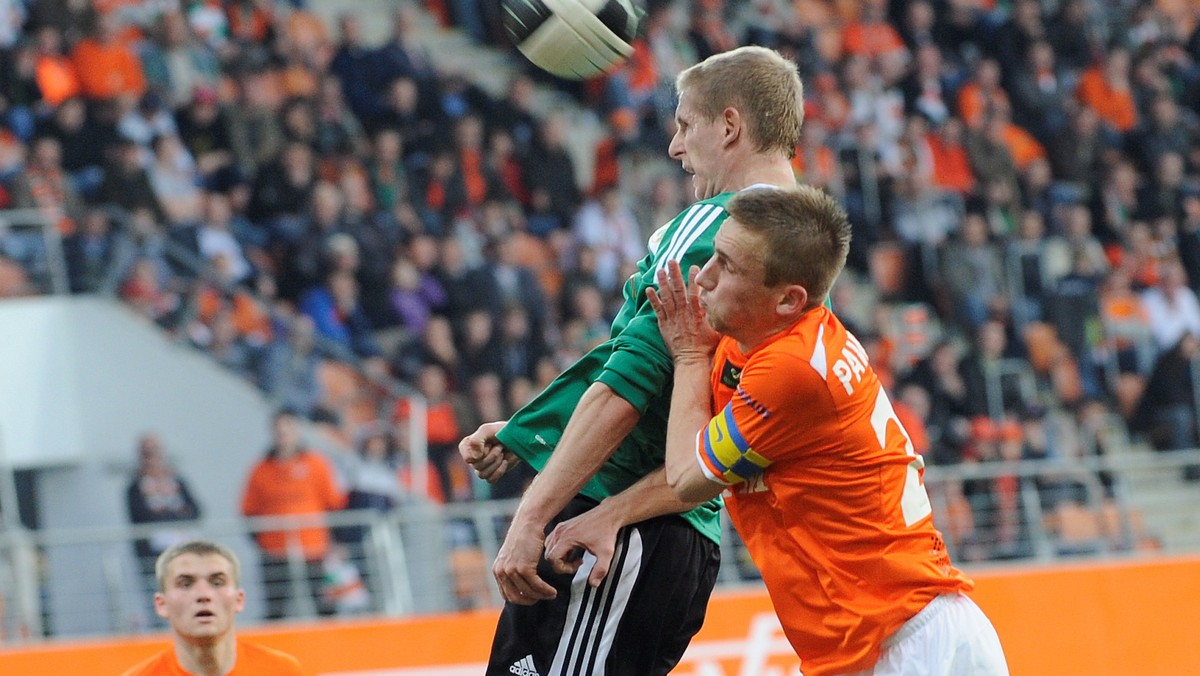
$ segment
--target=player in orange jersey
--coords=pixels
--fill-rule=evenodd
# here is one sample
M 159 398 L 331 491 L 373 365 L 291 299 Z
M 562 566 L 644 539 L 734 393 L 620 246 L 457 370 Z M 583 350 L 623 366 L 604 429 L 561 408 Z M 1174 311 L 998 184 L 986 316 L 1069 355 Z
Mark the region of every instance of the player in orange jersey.
M 235 555 L 225 546 L 207 540 L 193 540 L 169 548 L 158 557 L 156 568 L 159 590 L 154 597 L 156 612 L 170 624 L 173 646 L 125 672 L 124 676 L 299 676 L 305 674 L 296 658 L 282 652 L 235 638 L 235 617 L 244 607 L 244 592 L 240 585 L 240 565 Z
M 823 303 L 846 259 L 851 226 L 834 200 L 815 188 L 744 190 L 728 202 L 729 218 L 715 235 L 715 253 L 702 269 L 691 268 L 693 283 L 686 288 L 678 263 L 659 273 L 659 291 L 647 290 L 676 366 L 666 453 L 667 480 L 682 500 L 705 500 L 726 490 L 729 514 L 759 568 L 785 632 L 799 657 L 805 676 L 852 673 L 963 676 L 1008 674 L 997 633 L 979 608 L 964 594 L 974 583 L 952 566 L 940 533 L 933 527 L 930 504 L 922 482 L 922 464 L 857 340 Z

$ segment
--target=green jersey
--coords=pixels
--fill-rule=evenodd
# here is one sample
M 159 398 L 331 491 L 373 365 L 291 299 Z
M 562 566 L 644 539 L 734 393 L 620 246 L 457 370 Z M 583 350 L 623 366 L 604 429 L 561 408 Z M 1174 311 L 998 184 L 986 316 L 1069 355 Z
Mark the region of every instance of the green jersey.
M 580 493 L 598 501 L 616 494 L 663 465 L 673 370 L 673 362 L 659 332 L 656 315 L 645 295 L 647 287 L 657 286 L 656 274 L 671 260 L 678 261 L 685 273 L 691 265 L 702 265 L 713 255 L 713 238 L 727 215 L 724 206 L 735 193 L 729 192 L 696 203 L 654 233 L 649 242 L 650 253 L 639 262 L 637 272 L 625 283 L 623 305 L 613 321 L 610 338 L 586 354 L 551 383 L 540 395 L 513 415 L 499 435 L 500 441 L 539 472 L 543 469 L 584 392 L 595 382 L 602 382 L 642 413 L 636 427 Z M 718 518 L 721 502 L 719 497 L 681 515 L 704 535 L 719 543 L 720 529 Z

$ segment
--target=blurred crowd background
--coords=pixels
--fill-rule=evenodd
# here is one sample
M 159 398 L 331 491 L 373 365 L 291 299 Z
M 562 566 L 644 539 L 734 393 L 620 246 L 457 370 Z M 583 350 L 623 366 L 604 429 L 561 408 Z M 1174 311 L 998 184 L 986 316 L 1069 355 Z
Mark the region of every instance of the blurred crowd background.
M 649 235 L 692 201 L 690 181 L 665 155 L 673 129 L 673 76 L 701 58 L 748 42 L 773 47 L 797 61 L 807 91 L 804 136 L 794 158 L 797 180 L 826 188 L 848 209 L 855 230 L 848 267 L 833 292 L 832 306 L 865 345 L 917 449 L 932 467 L 1047 459 L 1063 466 L 1133 440 L 1165 451 L 1197 447 L 1195 361 L 1200 330 L 1200 10 L 1181 0 L 745 0 L 650 0 L 632 59 L 613 73 L 585 82 L 555 81 L 526 63 L 504 34 L 495 0 L 430 0 L 397 3 L 387 39 L 368 43 L 354 7 L 331 23 L 312 10 L 319 0 L 0 0 L 0 209 L 33 209 L 59 233 L 71 293 L 112 294 L 174 339 L 193 345 L 320 430 L 312 441 L 331 461 L 343 504 L 389 508 L 404 501 L 413 480 L 406 461 L 413 392 L 425 400 L 433 498 L 455 502 L 519 496 L 527 472 L 490 487 L 473 480 L 454 448 L 478 423 L 504 418 L 607 334 L 609 321 Z M 947 524 L 966 560 L 1030 557 L 1015 478 L 1001 474 L 951 488 Z M 0 229 L 0 297 L 51 292 L 46 238 Z M 499 96 L 476 80 L 497 74 L 441 68 L 422 31 L 461 30 L 514 66 Z M 1037 478 L 1046 513 L 1066 514 L 1081 503 L 1078 484 L 1067 471 Z M 582 111 L 603 131 L 582 150 L 573 124 Z M 1154 548 L 1154 534 L 1109 535 L 1119 549 Z M 141 451 L 169 475 L 151 438 Z M 176 495 L 174 504 L 195 518 L 197 505 Z M 536 105 L 549 89 L 560 105 Z

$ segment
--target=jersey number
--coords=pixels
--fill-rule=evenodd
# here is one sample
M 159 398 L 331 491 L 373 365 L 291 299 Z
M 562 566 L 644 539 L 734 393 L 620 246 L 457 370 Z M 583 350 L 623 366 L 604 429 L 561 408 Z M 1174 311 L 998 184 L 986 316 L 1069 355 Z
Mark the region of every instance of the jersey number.
M 928 495 L 924 487 L 921 474 L 924 467 L 923 457 L 916 453 L 911 439 L 896 415 L 893 406 L 881 387 L 876 399 L 871 418 L 871 422 L 877 439 L 884 450 L 890 448 L 902 438 L 905 451 L 912 459 L 907 465 L 905 483 L 901 499 L 901 508 L 906 526 L 911 526 L 931 514 L 932 510 Z

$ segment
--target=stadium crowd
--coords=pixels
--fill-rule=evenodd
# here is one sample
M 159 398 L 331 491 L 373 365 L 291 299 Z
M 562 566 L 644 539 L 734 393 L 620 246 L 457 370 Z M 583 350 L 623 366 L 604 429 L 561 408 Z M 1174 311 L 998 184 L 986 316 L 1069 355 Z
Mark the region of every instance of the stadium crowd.
M 473 481 L 454 446 L 481 421 L 503 419 L 608 332 L 608 319 L 649 235 L 690 200 L 685 176 L 664 161 L 673 126 L 675 73 L 712 53 L 750 42 L 775 47 L 797 61 L 808 93 L 804 139 L 793 160 L 798 180 L 828 189 L 848 209 L 855 229 L 849 265 L 831 303 L 867 348 L 917 449 L 934 465 L 1072 459 L 1099 453 L 1132 432 L 1164 450 L 1198 446 L 1192 365 L 1200 332 L 1200 12 L 1173 1 L 823 0 L 650 0 L 632 59 L 609 76 L 581 83 L 554 82 L 523 61 L 505 36 L 495 1 L 431 0 L 399 6 L 387 41 L 367 46 L 356 14 L 327 27 L 302 1 L 240 0 L 3 0 L 0 4 L 0 208 L 35 208 L 61 233 L 71 292 L 115 294 L 144 317 L 261 387 L 279 406 L 314 420 L 334 445 L 360 449 L 364 464 L 341 462 L 343 487 L 388 508 L 403 497 L 407 435 L 411 390 L 425 399 L 435 499 L 457 501 L 517 496 L 526 474 L 491 488 Z M 966 560 L 1030 556 L 1016 474 L 964 482 L 942 498 L 953 516 L 944 526 Z M 510 55 L 522 71 L 497 98 L 462 73 L 442 70 L 413 34 L 429 17 Z M 591 185 L 582 185 L 571 153 L 567 115 L 534 106 L 536 87 L 560 87 L 599 117 L 608 132 L 595 147 Z M 39 241 L 0 233 L 0 297 L 49 292 Z M 1046 512 L 1064 514 L 1084 501 L 1070 472 L 1038 479 Z M 1108 531 L 1116 547 L 1140 546 Z

